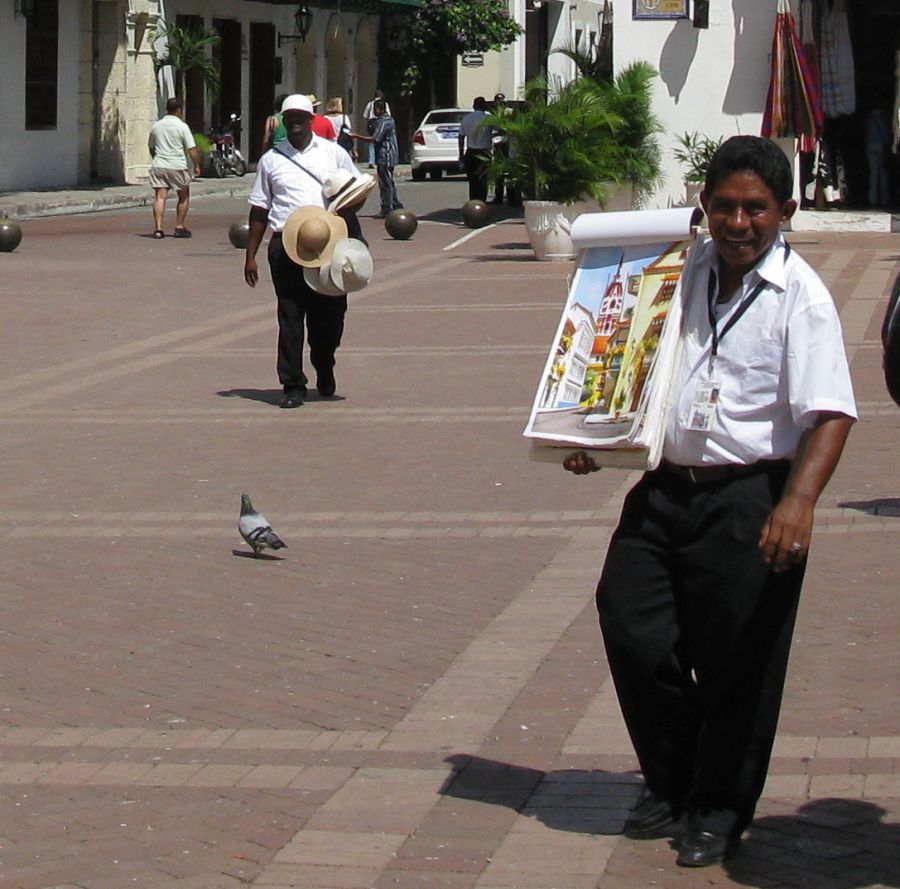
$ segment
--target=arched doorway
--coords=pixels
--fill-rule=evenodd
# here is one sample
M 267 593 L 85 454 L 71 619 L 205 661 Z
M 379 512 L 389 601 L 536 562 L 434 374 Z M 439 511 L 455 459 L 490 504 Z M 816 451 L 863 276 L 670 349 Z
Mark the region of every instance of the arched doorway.
M 348 106 L 347 59 L 347 46 L 346 33 L 339 15 L 333 15 L 327 25 L 325 44 L 326 71 L 325 102 L 334 97 L 342 98 L 345 111 Z
M 296 41 L 294 45 L 294 83 L 291 92 L 307 94 L 314 93 L 316 89 L 316 42 L 312 33 L 305 41 Z

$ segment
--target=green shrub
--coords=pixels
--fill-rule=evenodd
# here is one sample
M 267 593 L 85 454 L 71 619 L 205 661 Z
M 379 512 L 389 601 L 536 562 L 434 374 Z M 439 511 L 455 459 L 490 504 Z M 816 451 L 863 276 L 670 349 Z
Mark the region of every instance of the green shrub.
M 203 156 L 207 155 L 212 148 L 212 144 L 208 137 L 201 133 L 195 132 L 193 135 L 198 152 Z

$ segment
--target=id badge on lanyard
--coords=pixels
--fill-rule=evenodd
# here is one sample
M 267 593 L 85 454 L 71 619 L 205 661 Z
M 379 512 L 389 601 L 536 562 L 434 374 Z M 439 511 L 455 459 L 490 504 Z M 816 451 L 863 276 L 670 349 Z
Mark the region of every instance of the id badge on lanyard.
M 721 382 L 715 367 L 720 342 L 728 331 L 735 325 L 758 297 L 767 284 L 766 280 L 760 280 L 751 292 L 740 304 L 728 320 L 720 332 L 714 309 L 717 285 L 715 270 L 710 269 L 708 280 L 708 317 L 712 333 L 712 344 L 706 373 L 699 381 L 695 391 L 687 424 L 689 429 L 699 431 L 708 431 L 712 426 L 718 404 L 721 387 Z
M 693 399 L 688 420 L 688 429 L 698 431 L 707 431 L 711 428 L 717 405 L 721 386 L 719 381 L 713 373 L 713 364 L 711 360 L 707 375 L 699 380 Z

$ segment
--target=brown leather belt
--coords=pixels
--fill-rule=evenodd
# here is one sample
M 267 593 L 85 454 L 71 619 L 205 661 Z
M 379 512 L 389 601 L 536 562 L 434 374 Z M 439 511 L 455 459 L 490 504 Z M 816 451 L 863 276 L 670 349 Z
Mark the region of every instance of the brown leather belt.
M 700 466 L 680 466 L 664 460 L 660 466 L 660 470 L 692 484 L 708 484 L 787 468 L 790 463 L 786 460 L 764 460 L 749 464 L 727 464 Z

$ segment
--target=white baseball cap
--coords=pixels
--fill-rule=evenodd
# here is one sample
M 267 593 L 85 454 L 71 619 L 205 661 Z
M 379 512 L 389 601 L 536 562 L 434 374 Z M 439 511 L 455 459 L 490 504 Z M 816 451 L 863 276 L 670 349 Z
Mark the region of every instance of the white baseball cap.
M 311 115 L 314 115 L 313 106 L 308 96 L 301 94 L 293 94 L 288 96 L 283 102 L 281 108 L 282 113 L 293 110 L 306 112 Z

